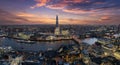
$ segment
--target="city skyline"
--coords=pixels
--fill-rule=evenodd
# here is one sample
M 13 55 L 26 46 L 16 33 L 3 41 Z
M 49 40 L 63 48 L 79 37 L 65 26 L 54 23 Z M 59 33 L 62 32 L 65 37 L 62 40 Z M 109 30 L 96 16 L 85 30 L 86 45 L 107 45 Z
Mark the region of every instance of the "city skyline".
M 120 0 L 10 0 L 1 0 L 0 3 L 0 23 L 1 25 L 12 24 L 55 24 L 55 16 L 58 15 L 59 15 L 59 23 L 62 24 L 82 24 L 95 25 L 102 24 L 115 25 L 119 24 L 120 18 L 119 19 L 120 15 Z

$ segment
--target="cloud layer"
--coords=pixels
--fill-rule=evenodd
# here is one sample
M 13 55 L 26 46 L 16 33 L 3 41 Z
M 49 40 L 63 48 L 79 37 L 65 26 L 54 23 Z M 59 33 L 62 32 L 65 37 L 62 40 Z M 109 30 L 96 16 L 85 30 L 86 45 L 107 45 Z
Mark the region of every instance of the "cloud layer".
M 65 12 L 75 13 L 79 14 L 77 13 L 88 13 L 97 12 L 102 10 L 111 9 L 116 9 L 120 8 L 120 3 L 119 5 L 120 0 L 35 0 L 36 4 L 30 8 L 34 8 L 43 6 L 47 7 L 51 9 L 60 9 Z
M 24 24 L 22 23 L 27 24 L 31 22 L 26 19 L 22 17 L 17 16 L 9 12 L 5 11 L 1 9 L 0 10 L 0 23 L 1 25 L 8 24 Z
M 5 0 L 1 0 L 0 12 L 0 23 L 3 24 L 55 24 L 55 17 L 53 17 L 57 14 L 60 15 L 60 23 L 65 24 L 69 24 L 71 21 L 71 24 L 119 24 L 120 18 L 120 0 L 28 0 L 24 0 L 20 3 L 22 4 L 14 4 L 15 2 L 19 3 L 19 1 L 15 0 L 14 0 L 10 2 L 9 0 L 3 1 Z M 9 4 L 13 4 L 15 5 L 11 5 L 9 8 Z M 28 8 L 31 7 L 32 9 Z

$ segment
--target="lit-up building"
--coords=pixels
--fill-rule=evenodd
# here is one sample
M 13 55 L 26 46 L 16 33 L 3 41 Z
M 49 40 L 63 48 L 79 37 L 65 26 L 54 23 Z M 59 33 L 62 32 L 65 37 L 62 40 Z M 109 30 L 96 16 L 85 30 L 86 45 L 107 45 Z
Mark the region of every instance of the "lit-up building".
M 58 15 L 56 15 L 56 26 L 54 34 L 57 35 L 69 35 L 69 31 L 67 30 L 60 30 L 59 22 Z
M 40 33 L 36 35 L 31 37 L 32 40 L 49 40 L 47 41 L 52 40 L 57 40 L 68 39 L 72 39 L 72 37 L 70 37 L 69 30 L 61 30 L 60 28 L 58 15 L 56 15 L 56 24 L 55 29 L 53 33 Z M 26 38 L 28 36 L 23 37 Z
M 60 28 L 58 18 L 57 14 L 56 16 L 56 26 L 54 34 L 56 35 L 60 35 Z

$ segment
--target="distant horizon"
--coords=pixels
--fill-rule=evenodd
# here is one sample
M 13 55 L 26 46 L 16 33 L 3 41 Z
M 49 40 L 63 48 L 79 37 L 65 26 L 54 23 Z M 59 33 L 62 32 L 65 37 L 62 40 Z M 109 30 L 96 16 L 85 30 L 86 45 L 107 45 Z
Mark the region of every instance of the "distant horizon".
M 103 25 L 103 26 L 106 25 L 111 26 L 112 25 L 116 25 L 116 26 L 120 25 L 120 24 L 95 24 L 97 25 L 91 24 L 58 24 L 61 25 L 88 25 L 92 26 Z M 21 25 L 19 26 L 26 25 L 57 25 L 55 24 L 0 24 L 0 26 L 7 26 L 11 25 L 9 26 L 14 25 L 12 26 L 17 25 Z

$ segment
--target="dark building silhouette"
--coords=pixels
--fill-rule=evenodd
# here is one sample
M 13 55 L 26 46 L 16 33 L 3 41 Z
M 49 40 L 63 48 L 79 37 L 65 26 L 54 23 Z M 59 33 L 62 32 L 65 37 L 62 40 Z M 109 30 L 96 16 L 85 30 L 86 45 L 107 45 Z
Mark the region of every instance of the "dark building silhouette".
M 58 15 L 56 15 L 56 27 L 59 27 Z
M 118 33 L 120 33 L 120 23 L 118 26 Z

